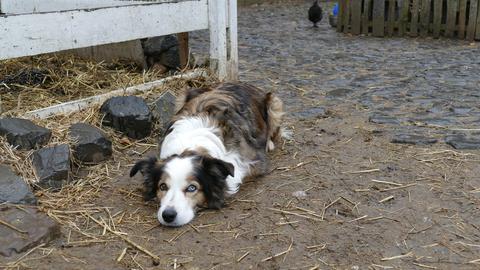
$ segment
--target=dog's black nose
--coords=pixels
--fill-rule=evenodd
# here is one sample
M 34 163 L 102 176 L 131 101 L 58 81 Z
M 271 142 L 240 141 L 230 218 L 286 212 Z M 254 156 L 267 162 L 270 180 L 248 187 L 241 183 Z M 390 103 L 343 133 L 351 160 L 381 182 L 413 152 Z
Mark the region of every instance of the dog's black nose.
M 162 217 L 165 222 L 169 223 L 173 221 L 174 221 L 175 217 L 177 216 L 177 212 L 172 208 L 166 208 L 162 213 Z

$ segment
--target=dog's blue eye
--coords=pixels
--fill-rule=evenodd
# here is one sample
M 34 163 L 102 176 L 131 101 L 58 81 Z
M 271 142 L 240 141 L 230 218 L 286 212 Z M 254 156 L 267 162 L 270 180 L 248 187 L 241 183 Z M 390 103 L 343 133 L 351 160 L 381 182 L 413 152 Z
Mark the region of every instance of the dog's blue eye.
M 194 185 L 191 185 L 187 187 L 186 192 L 195 192 L 197 189 L 198 188 Z
M 161 183 L 163 184 L 160 184 L 159 188 L 161 191 L 165 191 L 169 189 L 168 188 L 166 184 L 165 183 Z

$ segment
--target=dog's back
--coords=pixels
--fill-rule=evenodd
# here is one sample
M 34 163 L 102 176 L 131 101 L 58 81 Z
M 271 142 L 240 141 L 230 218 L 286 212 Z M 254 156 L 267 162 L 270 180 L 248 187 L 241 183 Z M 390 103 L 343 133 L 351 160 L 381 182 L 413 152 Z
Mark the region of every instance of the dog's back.
M 186 94 L 184 100 L 183 105 L 173 120 L 179 119 L 186 116 L 207 116 L 214 119 L 222 129 L 222 135 L 224 143 L 228 150 L 234 150 L 240 152 L 241 156 L 253 160 L 258 160 L 261 164 L 265 164 L 264 168 L 259 168 L 258 173 L 262 173 L 266 170 L 266 150 L 273 150 L 273 143 L 278 137 L 283 110 L 282 102 L 272 93 L 265 93 L 260 89 L 244 83 L 223 83 L 213 87 L 205 88 L 189 89 Z

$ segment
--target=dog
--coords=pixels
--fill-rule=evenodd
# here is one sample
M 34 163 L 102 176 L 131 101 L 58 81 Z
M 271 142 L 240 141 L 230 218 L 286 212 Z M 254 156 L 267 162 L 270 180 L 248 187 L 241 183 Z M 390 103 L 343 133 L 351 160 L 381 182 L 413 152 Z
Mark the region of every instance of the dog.
M 267 152 L 273 150 L 282 133 L 281 125 L 283 114 L 283 102 L 271 92 L 265 93 L 260 89 L 245 83 L 223 83 L 210 87 L 189 89 L 180 101 L 180 108 L 167 126 L 161 146 L 159 160 L 155 157 L 138 161 L 130 170 L 130 178 L 140 171 L 144 177 L 144 200 L 159 199 L 160 205 L 157 216 L 160 223 L 167 226 L 177 227 L 189 223 L 195 216 L 197 209 L 202 208 L 220 209 L 224 204 L 225 197 L 236 193 L 244 178 L 264 175 L 268 168 Z

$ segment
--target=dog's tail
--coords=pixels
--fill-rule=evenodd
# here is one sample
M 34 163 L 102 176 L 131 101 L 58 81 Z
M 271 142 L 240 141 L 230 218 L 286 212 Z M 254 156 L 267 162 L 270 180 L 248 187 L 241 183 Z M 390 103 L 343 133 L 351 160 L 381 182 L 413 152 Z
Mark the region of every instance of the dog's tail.
M 267 151 L 272 151 L 274 148 L 274 142 L 278 141 L 283 132 L 281 127 L 284 113 L 283 106 L 283 102 L 273 93 L 270 92 L 266 94 L 265 102 L 267 114 L 268 136 L 267 145 Z

